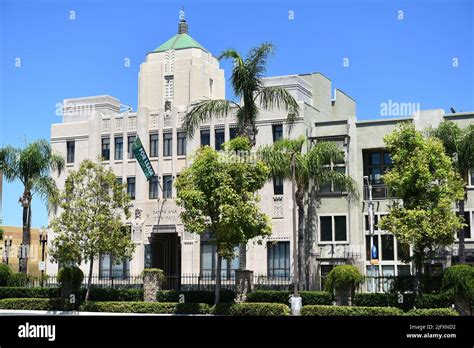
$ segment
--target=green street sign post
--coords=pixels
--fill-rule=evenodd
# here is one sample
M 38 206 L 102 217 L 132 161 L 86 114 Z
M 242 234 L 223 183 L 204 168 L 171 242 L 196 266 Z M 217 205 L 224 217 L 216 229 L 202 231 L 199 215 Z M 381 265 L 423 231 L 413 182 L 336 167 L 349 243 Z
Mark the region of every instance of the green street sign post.
M 151 164 L 144 148 L 138 135 L 137 136 L 132 146 L 132 150 L 145 175 L 148 181 L 149 180 L 154 176 L 155 176 L 155 172 Z

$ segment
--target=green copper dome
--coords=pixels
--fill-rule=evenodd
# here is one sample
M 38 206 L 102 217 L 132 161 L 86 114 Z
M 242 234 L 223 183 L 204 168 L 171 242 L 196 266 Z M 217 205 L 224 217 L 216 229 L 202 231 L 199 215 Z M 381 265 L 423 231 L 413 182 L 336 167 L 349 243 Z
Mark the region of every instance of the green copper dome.
M 191 48 L 196 48 L 201 49 L 206 52 L 209 52 L 196 41 L 186 33 L 177 34 L 158 47 L 152 52 L 163 52 L 167 50 L 175 50 Z

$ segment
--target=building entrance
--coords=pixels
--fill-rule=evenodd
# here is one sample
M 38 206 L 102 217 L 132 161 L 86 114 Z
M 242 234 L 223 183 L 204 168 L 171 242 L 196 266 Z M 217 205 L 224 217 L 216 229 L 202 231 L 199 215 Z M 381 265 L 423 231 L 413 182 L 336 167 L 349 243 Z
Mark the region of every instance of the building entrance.
M 164 285 L 164 289 L 178 289 L 180 284 L 181 264 L 181 243 L 180 238 L 177 233 L 153 233 L 151 241 L 151 267 L 163 270 L 167 278 L 167 280 Z

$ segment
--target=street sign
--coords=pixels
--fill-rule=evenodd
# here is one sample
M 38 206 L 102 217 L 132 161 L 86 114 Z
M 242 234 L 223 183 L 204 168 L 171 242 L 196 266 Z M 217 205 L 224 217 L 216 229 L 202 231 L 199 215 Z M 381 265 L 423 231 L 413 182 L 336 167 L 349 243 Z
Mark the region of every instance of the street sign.
M 155 176 L 155 173 L 144 148 L 138 135 L 132 145 L 132 150 L 145 175 L 148 181 L 149 179 Z
M 38 265 L 38 269 L 41 271 L 45 271 L 46 270 L 45 267 L 45 263 L 44 261 L 40 261 Z
M 378 265 L 379 264 L 379 260 L 377 259 L 371 259 L 370 261 L 371 265 Z

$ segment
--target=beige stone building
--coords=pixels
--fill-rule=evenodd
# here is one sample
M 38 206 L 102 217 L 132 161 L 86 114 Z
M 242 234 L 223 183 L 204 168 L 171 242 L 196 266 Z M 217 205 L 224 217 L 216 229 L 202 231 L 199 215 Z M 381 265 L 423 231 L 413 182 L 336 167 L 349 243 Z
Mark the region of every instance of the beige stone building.
M 215 249 L 205 238 L 186 232 L 179 219 L 180 210 L 175 203 L 176 192 L 173 184 L 179 174 L 189 163 L 189 155 L 201 145 L 209 145 L 217 149 L 236 134 L 235 121 L 232 117 L 217 119 L 201 126 L 192 139 L 186 139 L 182 126 L 182 119 L 193 103 L 201 100 L 225 98 L 225 77 L 217 59 L 199 43 L 189 36 L 186 22 L 181 20 L 178 34 L 147 54 L 139 73 L 138 110 L 126 110 L 115 97 L 104 95 L 63 100 L 63 122 L 51 126 L 51 143 L 53 148 L 67 159 L 67 169 L 57 180 L 58 187 L 63 187 L 68 170 L 77 169 L 82 160 L 104 158 L 103 163 L 112 168 L 119 180 L 126 183 L 135 208 L 142 209 L 140 219 L 128 221 L 132 226 L 131 236 L 136 244 L 135 255 L 130 262 L 114 265 L 106 254 L 96 266 L 96 273 L 106 276 L 112 274 L 139 274 L 145 266 L 163 268 L 169 274 L 211 274 L 215 264 Z M 313 142 L 323 140 L 337 141 L 346 153 L 346 163 L 337 167 L 353 177 L 360 186 L 360 201 L 350 203 L 336 187 L 324 187 L 316 215 L 309 204 L 309 215 L 312 227 L 317 229 L 313 256 L 318 264 L 318 276 L 325 275 L 334 265 L 349 262 L 355 264 L 365 273 L 370 273 L 367 255 L 368 241 L 366 188 L 363 177 L 368 175 L 374 186 L 375 212 L 377 216 L 386 213 L 389 201 L 380 177 L 391 164 L 390 157 L 384 150 L 383 136 L 393 130 L 399 122 L 413 122 L 420 130 L 428 125 L 436 125 L 444 118 L 466 125 L 474 121 L 473 113 L 447 114 L 442 110 L 426 110 L 407 118 L 360 121 L 356 120 L 356 102 L 338 88 L 333 92 L 330 80 L 321 73 L 311 73 L 264 78 L 265 85 L 283 86 L 294 96 L 300 107 L 300 116 L 289 134 L 284 110 L 261 111 L 257 123 L 258 128 L 257 145 L 270 144 L 282 137 L 306 136 Z M 273 233 L 261 246 L 251 242 L 247 246 L 247 268 L 258 274 L 290 277 L 292 266 L 292 215 L 290 182 L 267 182 L 260 193 L 262 210 L 272 218 Z M 403 250 L 391 234 L 376 230 L 380 262 L 376 269 L 377 274 L 386 275 L 407 274 L 411 272 L 411 266 L 398 261 Z M 157 176 L 148 182 L 131 151 L 131 145 L 138 135 L 147 151 Z M 466 210 L 470 222 L 466 243 L 471 262 L 474 245 L 473 217 L 474 205 L 474 179 L 471 173 L 471 183 Z M 224 262 L 223 271 L 224 277 L 230 275 L 238 265 L 238 258 Z M 448 250 L 446 255 L 434 261 L 433 266 L 450 264 L 453 251 Z M 58 265 L 50 264 L 47 273 L 55 273 Z

